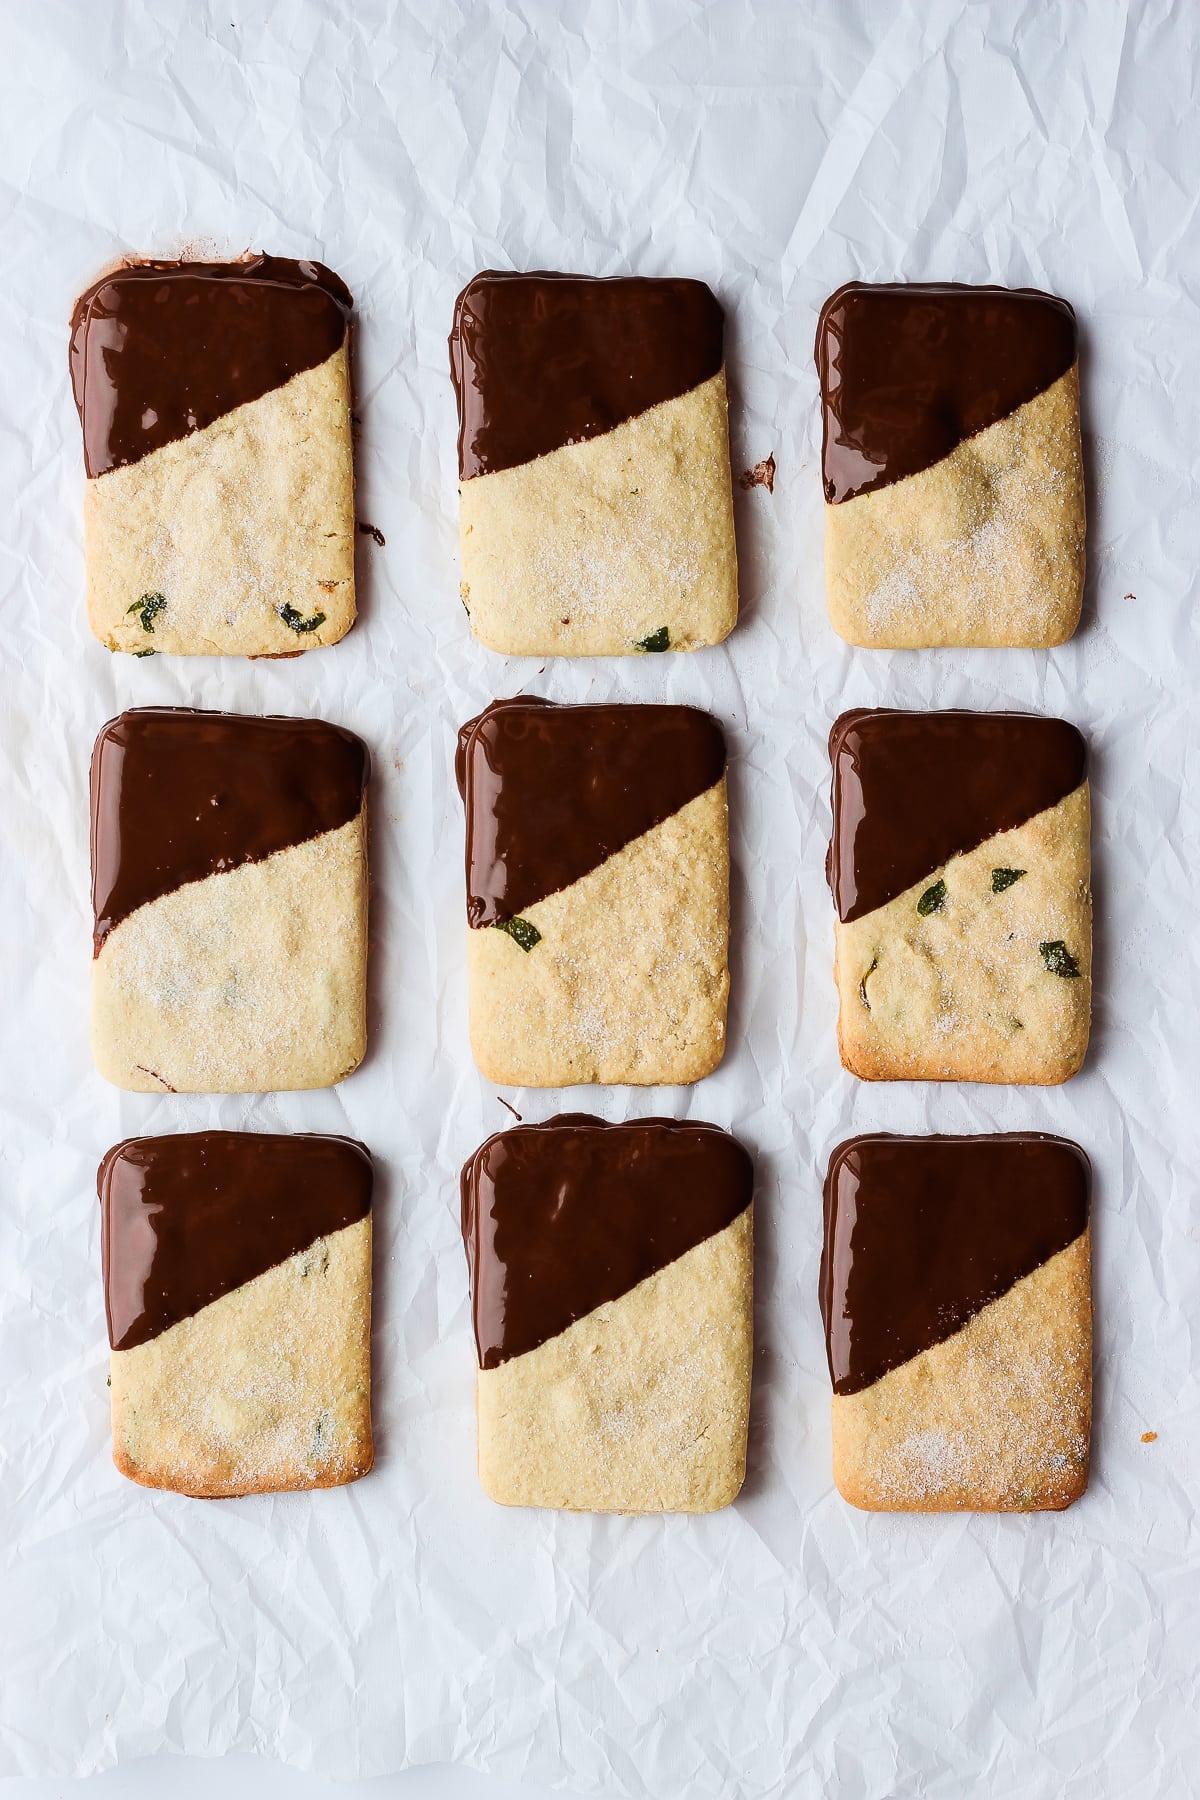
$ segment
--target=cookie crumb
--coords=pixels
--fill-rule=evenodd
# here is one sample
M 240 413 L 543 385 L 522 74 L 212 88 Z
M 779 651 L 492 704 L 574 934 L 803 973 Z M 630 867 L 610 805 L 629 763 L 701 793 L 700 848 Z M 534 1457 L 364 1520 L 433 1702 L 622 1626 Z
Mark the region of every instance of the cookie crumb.
M 1158 1435 L 1156 1431 L 1147 1431 L 1141 1435 L 1141 1442 L 1144 1444 L 1149 1444 L 1157 1441 Z
M 740 488 L 747 491 L 756 486 L 763 486 L 769 494 L 773 494 L 775 474 L 777 465 L 772 452 L 767 458 L 741 473 L 738 479 Z
M 356 522 L 359 534 L 370 536 L 378 547 L 386 547 L 386 538 L 381 530 L 373 524 L 361 520 Z

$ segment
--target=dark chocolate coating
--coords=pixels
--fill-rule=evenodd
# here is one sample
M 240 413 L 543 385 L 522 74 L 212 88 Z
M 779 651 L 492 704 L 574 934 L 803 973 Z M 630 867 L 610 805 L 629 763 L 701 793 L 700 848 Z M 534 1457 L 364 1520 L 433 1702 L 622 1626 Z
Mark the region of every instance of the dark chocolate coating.
M 1084 1152 L 1072 1142 L 1039 1133 L 968 1137 L 905 1137 L 874 1133 L 842 1142 L 831 1155 L 824 1191 L 824 1238 L 819 1281 L 829 1366 L 835 1394 L 857 1393 L 923 1351 L 951 1337 L 977 1313 L 1082 1235 L 1088 1224 L 1090 1165 Z
M 528 906 L 570 885 L 714 785 L 725 771 L 725 744 L 721 727 L 708 713 L 690 707 L 646 705 L 559 706 L 533 697 L 498 701 L 460 729 L 455 769 L 466 810 L 466 874 L 468 922 L 474 929 L 515 918 Z
M 239 263 L 153 261 L 120 268 L 100 278 L 77 300 L 71 319 L 70 364 L 73 390 L 83 429 L 86 471 L 93 479 L 186 436 L 327 360 L 343 345 L 353 301 L 343 282 L 322 264 L 260 255 Z
M 886 903 L 945 864 L 951 856 L 972 850 L 994 833 L 1015 828 L 1064 798 L 1086 779 L 1086 744 L 1078 729 L 1063 720 L 1016 713 L 914 712 L 862 708 L 841 714 L 830 731 L 833 829 L 827 872 L 840 920 L 847 923 Z
M 716 374 L 723 364 L 723 312 L 707 285 L 690 279 L 592 278 L 544 272 L 521 274 L 486 271 L 477 275 L 457 297 L 448 348 L 459 413 L 459 464 L 461 480 L 522 464 L 563 446 L 591 439 L 661 402 L 681 396 Z
M 362 1144 L 347 1138 L 310 1134 L 289 1136 L 219 1131 L 127 1139 L 109 1150 L 97 1170 L 105 1298 L 110 1346 L 121 1351 L 142 1344 L 322 1238 L 368 1215 L 374 1178 L 369 1154 Z
M 170 708 L 142 708 L 123 713 L 104 726 L 96 741 L 91 764 L 91 825 L 94 946 L 97 954 L 109 932 L 137 908 L 190 882 L 264 858 L 345 824 L 360 813 L 370 765 L 365 745 L 348 730 L 318 720 L 250 716 Z
M 1066 301 L 1036 290 L 954 284 L 872 284 L 850 281 L 826 300 L 819 317 L 815 349 L 823 406 L 823 475 L 826 501 L 836 504 L 931 467 L 963 442 L 1043 392 L 1078 360 L 1075 313 Z
M 731 1223 L 752 1202 L 753 1168 L 749 1154 L 735 1139 L 714 1126 L 651 1118 L 611 1126 L 587 1114 L 568 1114 L 536 1126 L 520 1126 L 491 1136 L 464 1165 L 461 1178 L 462 1228 L 469 1272 L 479 1365 L 487 1370 L 539 1346 L 597 1307 L 619 1297 Z

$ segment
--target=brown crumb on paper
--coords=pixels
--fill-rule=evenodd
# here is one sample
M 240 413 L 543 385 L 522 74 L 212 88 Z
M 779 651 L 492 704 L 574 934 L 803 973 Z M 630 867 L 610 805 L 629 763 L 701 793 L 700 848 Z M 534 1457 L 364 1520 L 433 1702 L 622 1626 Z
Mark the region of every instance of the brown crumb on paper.
M 373 524 L 361 520 L 356 522 L 359 534 L 370 536 L 378 547 L 385 547 L 386 543 L 385 537 L 381 530 Z
M 738 479 L 741 488 L 748 491 L 756 486 L 763 486 L 769 494 L 773 494 L 776 466 L 775 457 L 771 454 L 764 460 L 759 462 L 753 467 L 742 472 Z
M 1149 1431 L 1142 1434 L 1141 1441 L 1144 1445 L 1157 1441 L 1158 1436 L 1157 1432 Z

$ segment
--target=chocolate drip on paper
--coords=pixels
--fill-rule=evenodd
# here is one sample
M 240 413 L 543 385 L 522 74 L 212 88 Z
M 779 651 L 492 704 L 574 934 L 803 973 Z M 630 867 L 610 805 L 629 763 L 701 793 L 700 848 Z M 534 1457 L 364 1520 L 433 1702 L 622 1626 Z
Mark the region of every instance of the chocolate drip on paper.
M 833 828 L 827 872 L 840 920 L 847 923 L 879 907 L 944 865 L 952 856 L 970 851 L 994 834 L 1020 826 L 1076 789 L 1086 776 L 1086 745 L 1080 732 L 1066 721 L 1016 713 L 922 712 L 865 709 L 846 712 L 836 720 L 830 734 Z
M 468 1264 L 479 1365 L 486 1370 L 534 1349 L 604 1303 L 615 1300 L 728 1225 L 746 1209 L 752 1199 L 753 1169 L 749 1155 L 735 1139 L 713 1126 L 652 1118 L 611 1126 L 587 1114 L 567 1114 L 541 1125 L 516 1127 L 490 1137 L 464 1166 L 461 1179 L 462 1229 Z
M 94 944 L 97 955 L 110 931 L 137 908 L 190 882 L 264 858 L 346 824 L 361 811 L 369 765 L 366 747 L 351 732 L 322 721 L 279 717 L 259 717 L 169 708 L 143 708 L 123 713 L 105 725 L 97 739 L 91 764 L 91 823 Z
M 953 1336 L 980 1311 L 1081 1236 L 1088 1224 L 1090 1165 L 1083 1151 L 1072 1142 L 1043 1134 L 911 1138 L 876 1133 L 840 1143 L 831 1156 L 824 1191 L 824 1240 L 820 1270 L 820 1303 L 835 1394 L 856 1393 L 925 1350 Z
M 210 1131 L 200 1133 L 126 1139 L 107 1152 L 97 1174 L 102 1215 L 102 1255 L 109 1340 L 113 1350 L 126 1350 L 146 1342 L 322 1238 L 365 1217 L 370 1210 L 373 1178 L 370 1156 L 363 1145 L 347 1138 L 304 1134 L 292 1136 Z
M 723 365 L 723 312 L 707 285 L 689 279 L 591 278 L 544 272 L 521 274 L 486 271 L 475 277 L 457 297 L 449 348 L 459 416 L 459 467 L 461 480 L 523 464 L 560 447 L 594 438 L 661 402 L 681 396 L 716 374 Z
M 690 707 L 646 705 L 558 706 L 536 698 L 498 701 L 460 729 L 455 771 L 466 809 L 466 874 L 468 923 L 475 929 L 512 919 L 532 904 L 570 885 L 714 785 L 725 771 L 725 744 L 720 725 L 707 713 Z
M 1043 393 L 1078 360 L 1075 312 L 1065 300 L 1035 290 L 953 284 L 872 284 L 850 281 L 825 302 L 818 321 L 815 351 L 823 404 L 823 470 L 826 501 L 836 504 L 898 481 L 937 463 L 959 444 Z
M 71 319 L 70 364 L 73 390 L 83 429 L 86 471 L 92 479 L 184 437 L 329 359 L 344 343 L 353 298 L 340 279 L 320 263 L 259 255 L 233 263 L 153 261 L 120 268 L 100 278 L 77 300 Z

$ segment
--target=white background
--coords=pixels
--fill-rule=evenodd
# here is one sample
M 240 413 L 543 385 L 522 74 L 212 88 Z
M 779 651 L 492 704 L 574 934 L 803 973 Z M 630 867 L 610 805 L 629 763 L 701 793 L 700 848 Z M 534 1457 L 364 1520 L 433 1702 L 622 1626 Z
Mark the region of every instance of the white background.
M 1200 1441 L 1193 1323 L 1199 1316 L 1196 955 L 1200 316 L 1198 10 L 1186 0 L 667 5 L 666 0 L 214 5 L 0 0 L 0 602 L 4 646 L 0 895 L 0 1773 L 63 1778 L 162 1753 L 255 1755 L 317 1774 L 277 1777 L 278 1796 L 328 1794 L 325 1780 L 443 1763 L 605 1795 L 1173 1797 L 1195 1791 L 1200 1570 L 1194 1508 Z M 759 1160 L 758 1342 L 749 1481 L 737 1506 L 713 1518 L 621 1521 L 504 1512 L 483 1501 L 473 1473 L 472 1346 L 455 1198 L 460 1161 L 508 1117 L 466 1047 L 460 820 L 450 764 L 455 726 L 493 696 L 524 689 L 558 698 L 691 699 L 720 714 L 732 743 L 736 952 L 727 1064 L 694 1092 L 569 1094 L 611 1118 L 664 1109 L 732 1126 Z M 360 624 L 342 646 L 283 664 L 113 658 L 88 636 L 83 613 L 80 447 L 66 375 L 66 322 L 75 293 L 121 250 L 172 254 L 184 247 L 322 256 L 358 299 L 359 515 L 386 533 L 386 550 L 362 539 Z M 444 345 L 456 289 L 483 265 L 704 276 L 728 307 L 735 468 L 776 453 L 777 490 L 738 495 L 743 621 L 726 647 L 689 657 L 542 666 L 496 658 L 471 641 L 456 597 L 454 413 Z M 90 1071 L 86 769 L 95 730 L 123 705 L 153 702 L 320 714 L 359 730 L 374 752 L 371 1055 L 338 1091 L 252 1100 L 119 1096 Z M 1092 1490 L 1063 1517 L 891 1518 L 856 1515 L 830 1489 L 827 1380 L 815 1297 L 821 1173 L 835 1141 L 871 1129 L 1052 1129 L 1079 1139 L 1096 1164 L 1097 1426 Z M 205 1505 L 124 1485 L 109 1464 L 94 1168 L 119 1135 L 216 1125 L 351 1131 L 377 1154 L 377 1472 L 343 1492 Z M 1096 1022 L 1086 1071 L 1061 1090 L 862 1087 L 840 1071 L 834 1041 L 825 733 L 843 706 L 874 703 L 1032 707 L 1077 720 L 1092 742 L 1097 900 Z M 852 274 L 1039 284 L 1070 297 L 1081 315 L 1091 544 L 1084 623 L 1072 644 L 1052 653 L 853 654 L 824 620 L 812 335 L 819 301 Z M 215 1771 L 157 1767 L 99 1777 L 96 1797 L 209 1791 Z M 409 1800 L 507 1800 L 521 1789 L 443 1775 L 375 1786 Z M 269 1788 L 241 1761 L 218 1777 L 230 1796 Z M 550 1116 L 558 1095 L 507 1094 L 526 1118 Z M 61 1794 L 61 1778 L 13 1794 Z

